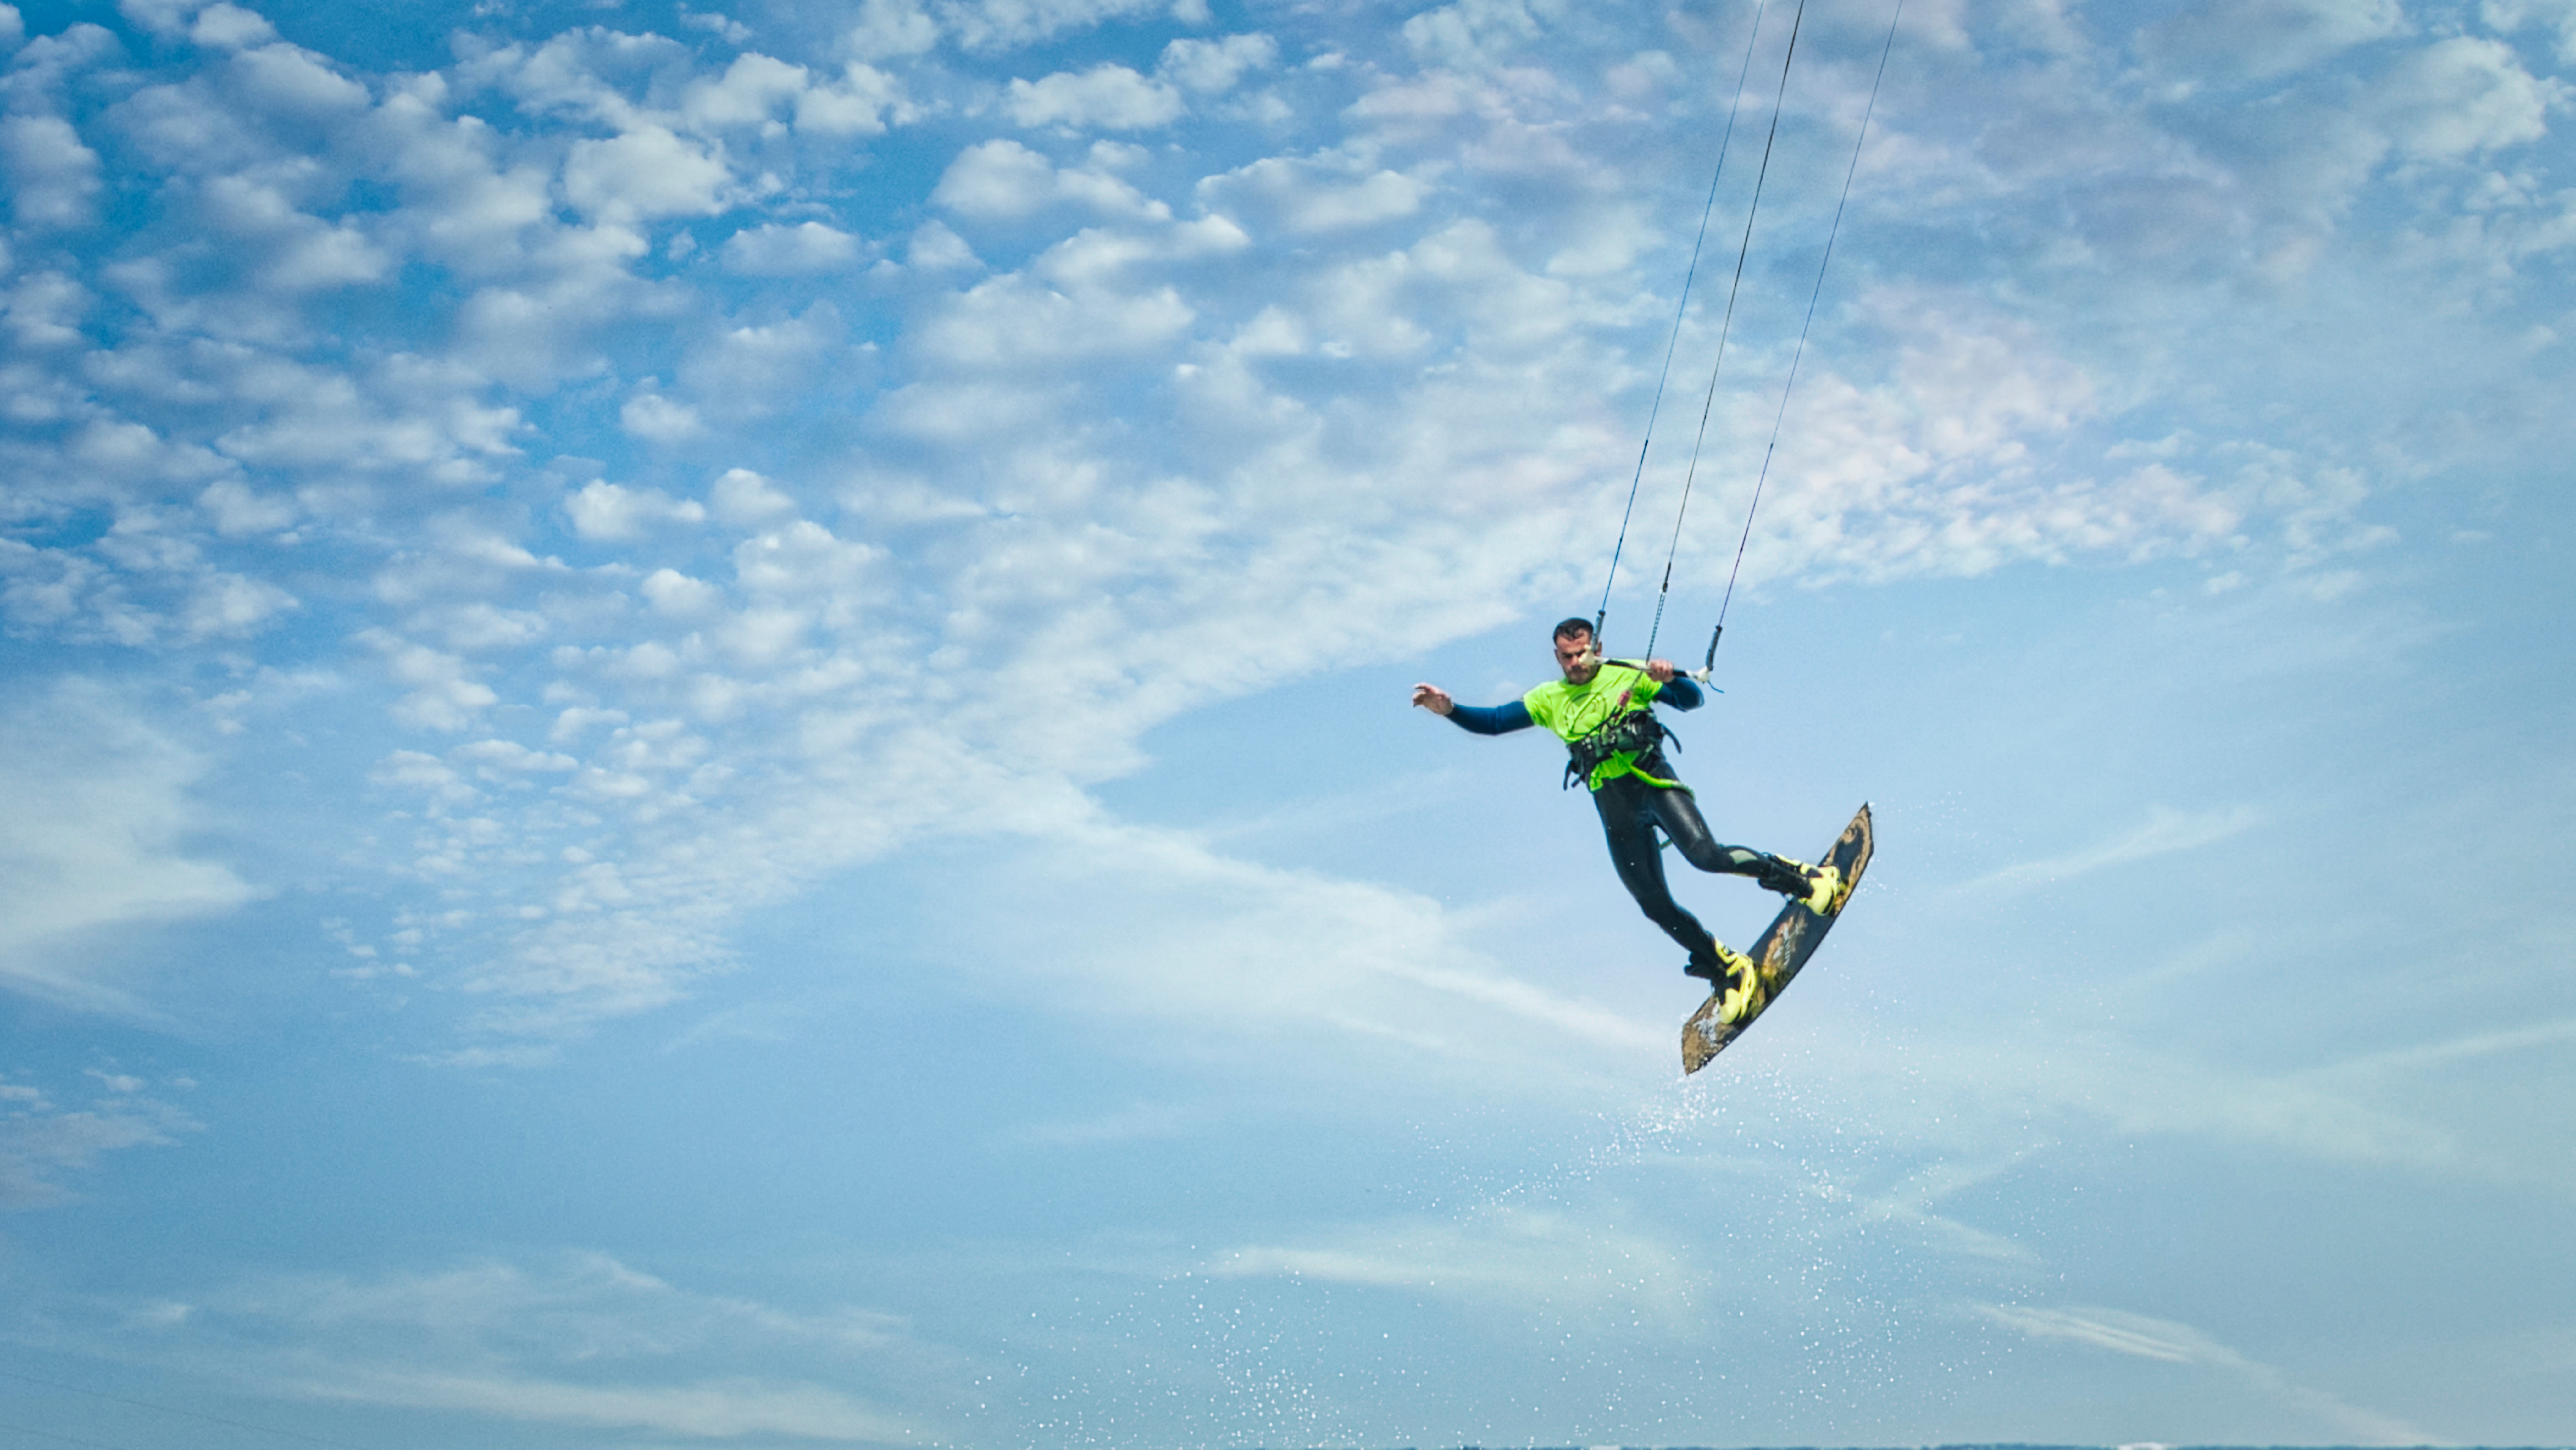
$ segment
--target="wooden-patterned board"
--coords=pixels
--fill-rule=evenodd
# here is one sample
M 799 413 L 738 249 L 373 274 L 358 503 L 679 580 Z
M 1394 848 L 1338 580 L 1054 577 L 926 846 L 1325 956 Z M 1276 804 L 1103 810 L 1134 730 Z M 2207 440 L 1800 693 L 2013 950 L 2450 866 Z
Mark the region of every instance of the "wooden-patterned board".
M 1829 910 L 1819 913 L 1798 900 L 1785 905 L 1747 953 L 1756 965 L 1761 983 L 1750 1010 L 1734 1023 L 1719 1021 L 1722 1004 L 1733 981 L 1720 982 L 1682 1030 L 1682 1054 L 1685 1074 L 1696 1072 L 1746 1030 L 1779 995 L 1813 954 L 1857 886 L 1873 851 L 1873 822 L 1869 806 L 1864 804 L 1821 862 L 1841 868 L 1842 885 Z

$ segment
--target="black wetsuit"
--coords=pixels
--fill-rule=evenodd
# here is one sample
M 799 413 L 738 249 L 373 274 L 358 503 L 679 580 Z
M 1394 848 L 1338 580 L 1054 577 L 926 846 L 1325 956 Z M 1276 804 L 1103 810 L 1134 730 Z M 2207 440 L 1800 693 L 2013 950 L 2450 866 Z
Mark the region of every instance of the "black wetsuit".
M 1672 897 L 1662 864 L 1658 829 L 1689 864 L 1703 871 L 1752 877 L 1769 890 L 1804 894 L 1802 874 L 1781 858 L 1745 847 L 1720 844 L 1711 835 L 1689 788 L 1658 786 L 1633 774 L 1620 774 L 1605 781 L 1591 793 L 1618 876 L 1646 916 L 1691 954 L 1691 966 L 1705 976 L 1716 969 L 1712 934 Z M 1526 706 L 1518 701 L 1495 707 L 1454 706 L 1448 718 L 1470 732 L 1495 736 L 1530 727 L 1534 722 Z M 1687 711 L 1701 705 L 1705 698 L 1690 679 L 1678 677 L 1665 685 L 1658 701 Z M 1637 766 L 1662 780 L 1677 780 L 1659 749 L 1639 757 Z

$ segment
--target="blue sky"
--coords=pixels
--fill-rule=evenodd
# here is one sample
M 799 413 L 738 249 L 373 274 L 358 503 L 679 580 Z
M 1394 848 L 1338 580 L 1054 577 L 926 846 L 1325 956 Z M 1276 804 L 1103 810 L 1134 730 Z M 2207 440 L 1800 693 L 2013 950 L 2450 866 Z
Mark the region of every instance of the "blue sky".
M 1782 420 L 1709 708 L 1680 721 L 1681 764 L 1722 838 L 1812 856 L 1864 798 L 1881 823 L 1869 884 L 1794 995 L 1707 1072 L 1679 1077 L 1676 1033 L 1699 995 L 1621 893 L 1548 741 L 1474 739 L 1404 704 L 1416 679 L 1499 702 L 1548 675 L 1547 624 L 1596 607 L 1739 70 L 1750 83 L 1608 622 L 1614 651 L 1642 650 L 1795 3 L 1681 6 L 892 0 L 715 10 L 606 4 L 348 7 L 134 0 L 0 7 L 0 630 L 0 1421 L 29 1445 L 429 1447 L 2558 1442 L 2576 1432 L 2576 1018 L 2568 477 L 2576 4 L 2278 0 L 2196 6 L 1911 0 L 1899 20 L 1794 393 L 1780 397 L 1892 13 L 1880 0 L 1808 0 L 1657 648 L 1699 651 L 1777 415 Z M 1740 942 L 1770 903 L 1742 881 L 1685 881 L 1683 899 Z

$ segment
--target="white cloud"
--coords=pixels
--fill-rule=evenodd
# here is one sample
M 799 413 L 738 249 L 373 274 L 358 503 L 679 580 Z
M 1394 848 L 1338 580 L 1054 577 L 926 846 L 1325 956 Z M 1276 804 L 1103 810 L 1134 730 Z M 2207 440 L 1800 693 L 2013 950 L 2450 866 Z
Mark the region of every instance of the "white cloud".
M 796 129 L 811 135 L 840 137 L 881 135 L 890 127 L 913 119 L 919 112 L 908 100 L 901 80 L 868 64 L 854 61 L 847 65 L 841 78 L 830 85 L 811 87 L 798 97 L 795 114 Z
M 51 271 L 24 275 L 6 296 L 6 318 L 8 327 L 22 347 L 32 349 L 71 347 L 85 341 L 79 325 L 95 299 L 88 290 L 72 278 Z
M 933 271 L 980 267 L 981 263 L 967 243 L 941 221 L 933 220 L 925 223 L 915 231 L 907 247 L 906 262 L 913 267 Z
M 294 523 L 301 512 L 292 500 L 281 496 L 259 494 L 237 479 L 225 478 L 208 485 L 197 501 L 200 507 L 213 516 L 218 534 L 230 537 L 277 531 Z
M 734 419 L 767 415 L 829 371 L 832 357 L 842 352 L 846 330 L 838 307 L 821 299 L 796 316 L 776 322 L 724 327 L 692 348 L 681 364 L 680 381 L 703 409 Z
M 407 627 L 424 634 L 434 633 L 450 648 L 466 655 L 529 647 L 544 638 L 550 630 L 547 618 L 536 612 L 501 608 L 479 601 L 418 612 L 407 621 Z
M 1668 1053 L 1673 1033 L 1571 994 L 1525 981 L 1465 946 L 1439 905 L 1401 891 L 1256 865 L 1219 854 L 1183 834 L 1125 826 L 1067 802 L 1031 797 L 1033 819 L 1004 823 L 1029 839 L 986 858 L 1021 909 L 983 929 L 988 940 L 1007 944 L 1013 993 L 1200 1043 L 1268 1043 L 1267 1052 L 1302 1042 L 1329 1060 L 1357 1051 L 1382 1060 L 1372 1070 L 1435 1078 L 1502 1073 L 1523 1086 L 1588 1075 L 1622 1056 Z M 1012 754 L 1047 748 L 1030 740 Z
M 2035 1339 L 2066 1341 L 2160 1362 L 2208 1366 L 2237 1375 L 2264 1393 L 2326 1420 L 2340 1432 L 2387 1444 L 2416 1444 L 2437 1438 L 2396 1417 L 2351 1404 L 2335 1396 L 2295 1384 L 2271 1366 L 2256 1362 L 2185 1324 L 2104 1308 L 2054 1309 L 2001 1304 L 1976 1306 L 1978 1314 Z
M 980 143 L 961 153 L 944 174 L 933 195 L 934 202 L 971 216 L 1015 216 L 1034 211 L 1054 199 L 1055 169 L 1045 159 L 1016 142 L 1004 139 Z
M 249 108 L 224 93 L 217 76 L 204 73 L 187 81 L 143 87 L 105 112 L 106 118 L 152 164 L 198 174 L 217 174 L 249 168 L 273 159 L 274 145 L 261 136 Z
M 1595 213 L 1592 222 L 1568 239 L 1568 244 L 1547 259 L 1546 274 L 1561 277 L 1600 277 L 1620 274 L 1635 264 L 1639 258 L 1664 240 L 1645 213 L 1623 206 L 1604 206 Z
M 1349 263 L 1311 285 L 1303 301 L 1325 337 L 1321 350 L 1335 357 L 1380 360 L 1418 357 L 1435 345 L 1438 336 L 1417 317 L 1420 307 L 1416 285 L 1419 275 L 1414 256 L 1404 252 Z
M 297 607 L 298 600 L 284 590 L 264 580 L 212 571 L 198 579 L 177 621 L 187 639 L 242 638 L 256 632 L 274 617 Z
M 731 176 L 719 149 L 696 145 L 659 126 L 647 125 L 606 140 L 587 139 L 574 142 L 564 163 L 563 180 L 566 197 L 585 214 L 611 223 L 679 216 L 706 216 L 722 211 Z
M 2262 824 L 2261 814 L 2244 806 L 2194 813 L 2179 812 L 2160 806 L 2151 808 L 2147 822 L 2135 829 L 2063 856 L 2012 865 L 1980 878 L 1973 887 L 2029 888 L 2064 881 L 2105 869 L 2197 848 L 2233 837 Z
M 857 19 L 844 35 L 844 44 L 862 61 L 893 59 L 921 54 L 933 48 L 939 40 L 939 25 L 917 0 L 862 0 Z
M 2186 83 L 2213 81 L 2223 84 L 2272 79 L 2314 66 L 2345 50 L 2398 34 L 2405 20 L 2397 0 L 2228 0 L 2203 4 L 2141 31 L 2133 41 L 2139 53 L 2166 75 Z
M 572 118 L 624 131 L 652 123 L 649 106 L 627 92 L 649 93 L 655 84 L 686 78 L 693 67 L 689 45 L 658 34 L 632 34 L 595 26 L 561 32 L 532 48 L 524 42 L 492 47 L 484 36 L 468 32 L 460 35 L 463 60 L 453 74 L 472 85 L 497 85 L 530 114 Z
M 315 1397 L 363 1403 L 464 1412 L 515 1422 L 612 1428 L 695 1438 L 728 1438 L 764 1433 L 838 1442 L 885 1443 L 905 1437 L 906 1426 L 842 1392 L 818 1385 L 781 1383 L 761 1376 L 681 1385 L 652 1384 L 602 1387 L 561 1380 L 514 1378 L 474 1372 L 435 1374 L 392 1365 L 347 1372 L 330 1381 L 307 1380 L 303 1388 Z
M 733 556 L 738 585 L 753 598 L 753 606 L 741 619 L 745 643 L 757 641 L 787 621 L 802 621 L 815 614 L 839 630 L 861 623 L 883 595 L 886 551 L 874 545 L 840 538 L 809 520 L 794 520 L 736 545 Z
M 457 734 L 475 725 L 481 712 L 498 702 L 497 692 L 473 677 L 474 669 L 458 656 L 438 651 L 380 630 L 369 630 L 360 638 L 380 651 L 394 680 L 412 688 L 390 708 L 392 719 L 406 727 Z
M 513 741 L 491 739 L 458 746 L 449 752 L 449 758 L 473 768 L 480 777 L 488 781 L 499 781 L 523 774 L 568 772 L 577 768 L 578 762 L 572 757 L 556 753 L 534 751 Z
M 2536 78 L 2523 69 L 2512 50 L 2499 41 L 2454 36 L 2407 55 L 2391 71 L 2369 102 L 2400 150 L 2414 156 L 2448 159 L 2539 140 L 2547 131 L 2546 113 L 2576 95 L 2564 82 Z
M 620 407 L 619 422 L 624 431 L 648 441 L 669 444 L 704 436 L 707 430 L 696 409 L 672 400 L 656 391 L 639 392 Z
M 639 588 L 655 611 L 666 616 L 689 618 L 704 615 L 721 603 L 724 597 L 722 589 L 665 567 L 644 578 Z
M 1190 324 L 1193 314 L 1176 289 L 1167 287 L 1140 294 L 1088 291 L 1070 295 L 1034 286 L 1022 277 L 990 279 L 950 301 L 920 329 L 919 345 L 926 356 L 946 366 L 977 369 L 1024 369 L 1050 367 L 1072 359 L 1139 353 L 1168 343 Z
M 2060 561 L 2091 552 L 2143 557 L 2229 548 L 2241 537 L 2249 504 L 2238 492 L 2158 461 L 2099 479 L 2056 453 L 2100 408 L 2092 376 L 2049 350 L 2030 330 L 1958 299 L 1879 294 L 1860 301 L 1890 329 L 1881 343 L 1898 361 L 1892 378 L 1866 391 L 1811 361 L 1798 383 L 1793 421 L 1772 461 L 1759 530 L 1745 564 L 1747 578 L 1813 573 L 1869 578 L 1984 573 L 2021 559 Z M 1726 425 L 1733 441 L 1710 443 L 1717 457 L 1760 459 L 1775 415 L 1764 407 L 1745 410 Z
M 1072 30 L 1092 28 L 1106 21 L 1165 10 L 1172 0 L 939 0 L 933 5 L 945 31 L 955 37 L 962 48 L 977 52 L 994 52 L 1026 46 Z
M 1165 264 L 1243 253 L 1253 246 L 1251 238 L 1226 217 L 1212 216 L 1167 227 L 1138 230 L 1087 229 L 1050 248 L 1031 264 L 1025 275 L 1072 291 L 1121 287 Z
M 201 10 L 189 30 L 190 39 L 199 46 L 220 49 L 238 49 L 271 41 L 277 36 L 274 27 L 258 14 L 220 1 Z
M 796 505 L 793 499 L 773 486 L 769 481 L 751 470 L 736 468 L 727 470 L 710 488 L 710 503 L 716 518 L 728 527 L 747 531 L 782 522 L 796 514 Z
M 1432 63 L 1471 70 L 1502 66 L 1546 33 L 1547 27 L 1566 14 L 1565 0 L 1459 0 L 1455 3 L 1420 12 L 1404 22 L 1402 37 L 1415 54 Z
M 1239 331 L 1228 345 L 1238 355 L 1250 357 L 1301 355 L 1309 349 L 1309 335 L 1302 321 L 1294 315 L 1275 306 L 1265 307 Z
M 1545 1305 L 1558 1314 L 1574 1306 L 1645 1317 L 1673 1331 L 1689 1323 L 1692 1302 L 1707 1293 L 1712 1276 L 1690 1243 L 1601 1221 L 1596 1217 L 1497 1204 L 1453 1219 L 1417 1219 L 1364 1226 L 1298 1245 L 1246 1245 L 1208 1261 L 1204 1272 L 1219 1278 L 1286 1276 L 1318 1282 L 1408 1289 L 1479 1305 Z
M 636 281 L 627 268 L 648 250 L 643 238 L 623 225 L 604 224 L 596 228 L 558 230 L 545 235 L 529 269 L 510 283 L 483 287 L 467 299 L 457 314 L 458 346 L 452 355 L 485 375 L 522 387 L 539 388 L 567 373 L 579 371 L 592 360 L 582 353 L 595 329 L 614 321 L 667 311 L 668 301 Z
M 755 32 L 720 12 L 693 12 L 683 5 L 680 10 L 681 23 L 690 28 L 704 31 L 737 46 L 747 43 Z
M 663 523 L 695 524 L 704 521 L 707 511 L 694 500 L 679 500 L 652 488 L 631 488 L 603 481 L 593 481 L 566 497 L 563 507 L 577 534 L 593 541 L 623 541 L 641 538 L 650 528 Z
M 2562 61 L 2576 61 L 2576 0 L 2482 0 L 2480 15 L 2488 25 L 2502 32 L 2510 33 L 2534 25 L 2556 27 L 2558 55 Z
M 385 278 L 393 259 L 355 226 L 345 222 L 331 226 L 318 226 L 287 245 L 262 274 L 264 281 L 291 292 L 375 282 Z
M 722 253 L 725 264 L 736 271 L 759 276 L 802 276 L 844 269 L 856 264 L 863 257 L 860 237 L 811 220 L 792 226 L 769 224 L 737 232 L 725 242 Z
M 1990 1318 L 2035 1337 L 2065 1339 L 2129 1355 L 2173 1363 L 2188 1363 L 2218 1348 L 2203 1336 L 2183 1325 L 2114 1311 L 2096 1310 L 2077 1312 L 1994 1305 L 1978 1307 Z
M 82 226 L 90 219 L 93 201 L 101 187 L 99 155 L 85 145 L 72 125 L 59 116 L 21 114 L 0 118 L 0 162 L 11 182 L 11 211 L 20 225 L 32 229 L 61 229 Z
M 1255 215 L 1274 216 L 1288 229 L 1303 233 L 1324 233 L 1400 220 L 1415 215 L 1432 188 L 1426 183 L 1385 168 L 1352 178 L 1348 163 L 1325 163 L 1273 157 L 1258 161 L 1220 178 L 1201 182 L 1201 195 L 1230 208 L 1252 208 Z
M 417 245 L 439 260 L 465 268 L 473 276 L 487 276 L 523 261 L 531 234 L 551 221 L 548 168 L 508 154 L 506 139 L 475 118 L 448 119 L 440 113 L 444 84 L 418 91 L 390 95 L 371 124 L 389 152 L 386 167 L 390 181 L 401 187 L 409 205 L 397 220 Z
M 2475 1140 L 2472 1126 L 2447 1119 L 2428 1104 L 2422 1072 L 2379 1075 L 2368 1058 L 2285 1071 L 2232 1061 L 2206 1063 L 2172 1050 L 2156 1035 L 2122 1035 L 2107 1026 L 2088 996 L 2087 1027 L 2068 1027 L 2039 1052 L 2013 1035 L 1966 1022 L 1948 1026 L 1941 1042 L 1910 1041 L 1897 1062 L 1872 1060 L 1891 1046 L 1860 1022 L 1846 1022 L 1849 1040 L 1803 1046 L 1832 1060 L 1818 1060 L 1817 1092 L 1831 1091 L 1880 1104 L 1883 1131 L 1917 1133 L 1947 1142 L 1960 1130 L 1959 1150 L 1983 1155 L 2027 1138 L 2001 1138 L 1956 1124 L 2046 1124 L 2051 1142 L 2130 1142 L 2143 1135 L 2220 1148 L 2231 1154 L 2267 1154 L 2345 1170 L 2393 1170 L 2430 1182 L 2522 1182 L 2531 1170 L 2506 1139 Z M 2157 975 L 2156 988 L 2187 972 L 2207 974 L 2213 965 L 2259 971 L 2243 941 L 2224 938 L 2171 946 L 2169 956 L 2193 957 Z
M 127 1077 L 106 1083 L 112 1098 L 86 1108 L 62 1109 L 41 1092 L 14 1085 L 0 1096 L 0 1210 L 21 1210 L 59 1206 L 78 1201 L 78 1194 L 60 1180 L 91 1167 L 103 1153 L 136 1147 L 173 1145 L 178 1133 L 197 1130 L 200 1124 L 158 1099 L 133 1096 L 143 1083 Z
M 883 1443 L 919 1438 L 927 1427 L 845 1388 L 854 1375 L 896 1384 L 904 1374 L 939 1373 L 894 1317 L 855 1309 L 799 1314 L 752 1300 L 691 1292 L 598 1254 L 567 1253 L 525 1264 L 488 1260 L 445 1270 L 348 1277 L 282 1276 L 219 1286 L 188 1296 L 175 1311 L 129 1317 L 152 1349 L 218 1365 L 234 1380 L 302 1400 L 442 1410 L 520 1425 L 600 1427 L 658 1436 L 709 1439 L 774 1435 L 829 1442 Z
M 1115 63 L 1104 63 L 1083 74 L 1057 73 L 1033 82 L 1013 79 L 1003 106 L 1014 121 L 1024 127 L 1061 126 L 1074 129 L 1136 130 L 1163 126 L 1181 117 L 1185 108 L 1178 92 Z
M 207 762 L 147 724 L 131 703 L 88 681 L 68 676 L 0 721 L 0 814 L 12 823 L 0 840 L 0 985 L 79 1007 L 130 1010 L 133 1004 L 109 974 L 120 964 L 99 954 L 98 939 L 121 927 L 223 916 L 261 894 L 230 869 L 183 844 L 203 823 L 189 793 Z M 79 1135 L 77 1124 L 44 1130 Z
M 1117 218 L 1168 219 L 1168 207 L 1147 199 L 1127 182 L 1097 169 L 1069 168 L 1060 171 L 1042 156 L 1013 140 L 999 138 L 969 147 L 952 162 L 933 191 L 931 201 L 961 215 L 976 219 L 1020 218 L 1058 204 L 1078 204 Z
M 482 380 L 460 369 L 400 356 L 386 359 L 372 375 L 307 366 L 271 355 L 253 355 L 220 382 L 246 421 L 212 440 L 227 458 L 268 470 L 345 480 L 355 475 L 384 474 L 450 487 L 490 483 L 496 461 L 513 456 L 520 419 L 515 409 L 490 407 L 474 397 Z
M 800 100 L 808 88 L 807 69 L 755 52 L 737 56 L 721 77 L 696 79 L 687 86 L 680 101 L 679 113 L 688 127 L 702 131 L 732 127 L 759 126 Z
M 149 32 L 164 36 L 173 36 L 183 33 L 188 20 L 203 4 L 205 0 L 118 0 L 118 11 Z
M 370 101 L 365 87 L 340 74 L 321 57 L 292 45 L 277 44 L 246 51 L 234 58 L 231 69 L 241 94 L 261 109 L 312 120 L 338 121 L 362 111 Z M 219 5 L 204 12 L 197 25 L 201 33 L 212 18 L 233 8 Z
M 296 209 L 283 186 L 235 176 L 210 179 L 201 193 L 203 209 L 216 226 L 256 246 L 267 257 L 256 273 L 262 285 L 297 291 L 376 281 L 383 277 L 393 260 L 358 224 L 345 220 L 333 225 Z
M 1246 71 L 1269 69 L 1277 63 L 1278 43 L 1266 33 L 1242 33 L 1210 42 L 1186 37 L 1169 42 L 1157 66 L 1158 74 L 1185 89 L 1205 94 L 1216 94 L 1232 89 Z

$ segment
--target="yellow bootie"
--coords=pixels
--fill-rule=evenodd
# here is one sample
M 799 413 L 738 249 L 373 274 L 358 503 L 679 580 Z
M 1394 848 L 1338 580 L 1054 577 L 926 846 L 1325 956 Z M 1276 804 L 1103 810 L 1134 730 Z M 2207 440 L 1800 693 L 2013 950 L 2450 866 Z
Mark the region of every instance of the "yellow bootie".
M 1744 1021 L 1758 1012 L 1767 1001 L 1768 984 L 1758 966 L 1750 958 L 1720 946 L 1720 950 L 1730 960 L 1731 974 L 1719 1005 L 1718 1020 L 1723 1024 L 1733 1024 Z

